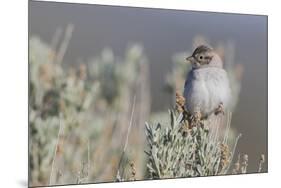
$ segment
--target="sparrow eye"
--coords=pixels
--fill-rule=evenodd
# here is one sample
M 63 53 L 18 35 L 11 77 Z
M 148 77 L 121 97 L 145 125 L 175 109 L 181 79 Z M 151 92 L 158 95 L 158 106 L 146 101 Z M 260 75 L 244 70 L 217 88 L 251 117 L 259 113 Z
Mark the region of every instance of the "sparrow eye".
M 203 58 L 203 56 L 199 56 L 199 59 L 202 60 Z

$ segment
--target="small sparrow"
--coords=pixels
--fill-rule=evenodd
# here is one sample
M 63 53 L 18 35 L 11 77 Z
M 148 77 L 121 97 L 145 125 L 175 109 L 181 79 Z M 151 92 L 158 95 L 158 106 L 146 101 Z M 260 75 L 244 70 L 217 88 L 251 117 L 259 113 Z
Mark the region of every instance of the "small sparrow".
M 186 58 L 187 61 L 191 63 L 192 67 L 191 71 L 187 75 L 184 88 L 184 96 L 186 100 L 185 106 L 187 110 L 190 114 L 192 118 L 199 120 L 203 119 L 207 119 L 211 114 L 217 115 L 221 113 L 224 114 L 224 111 L 229 107 L 230 103 L 231 95 L 229 81 L 227 73 L 223 68 L 223 63 L 221 59 L 217 53 L 210 47 L 202 45 L 195 49 L 193 53 L 190 57 Z

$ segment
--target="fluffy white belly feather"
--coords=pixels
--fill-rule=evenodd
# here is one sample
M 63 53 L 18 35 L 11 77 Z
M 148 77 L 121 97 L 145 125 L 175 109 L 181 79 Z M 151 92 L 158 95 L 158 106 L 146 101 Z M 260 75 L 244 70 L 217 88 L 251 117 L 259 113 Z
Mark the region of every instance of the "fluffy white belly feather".
M 228 108 L 230 101 L 230 95 L 231 95 L 228 77 L 226 72 L 224 69 L 213 67 L 209 67 L 207 68 L 203 68 L 199 69 L 191 70 L 187 76 L 187 77 L 184 89 L 184 96 L 186 99 L 186 107 L 189 112 L 193 113 L 197 111 L 201 112 L 203 116 L 204 115 L 208 115 L 212 112 L 218 107 L 221 102 L 224 108 Z

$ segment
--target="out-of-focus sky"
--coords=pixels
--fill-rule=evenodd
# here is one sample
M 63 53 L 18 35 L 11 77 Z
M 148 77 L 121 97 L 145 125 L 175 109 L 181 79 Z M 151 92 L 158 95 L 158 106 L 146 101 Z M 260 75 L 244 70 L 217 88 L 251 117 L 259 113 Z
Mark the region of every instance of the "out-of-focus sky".
M 236 53 L 235 59 L 238 63 L 242 63 L 245 69 L 242 84 L 242 88 L 238 105 L 237 110 L 233 116 L 232 125 L 243 135 L 237 147 L 239 152 L 249 154 L 249 171 L 256 171 L 260 154 L 267 151 L 267 17 L 263 16 L 185 11 L 175 10 L 119 7 L 95 5 L 43 2 L 30 1 L 29 8 L 29 36 L 38 35 L 44 40 L 50 42 L 55 32 L 58 27 L 65 27 L 70 23 L 74 24 L 75 28 L 65 56 L 65 62 L 71 64 L 75 64 L 79 58 L 86 60 L 94 56 L 99 55 L 103 48 L 110 47 L 117 56 L 122 56 L 128 44 L 134 42 L 140 42 L 143 46 L 146 54 L 150 63 L 151 73 L 152 105 L 152 110 L 157 111 L 165 111 L 172 106 L 171 96 L 163 91 L 163 85 L 165 81 L 165 75 L 171 70 L 172 62 L 171 57 L 176 53 L 191 49 L 193 38 L 198 35 L 206 36 L 209 40 L 211 44 L 215 45 L 219 42 L 233 41 L 236 47 L 235 51 Z M 162 102 L 167 100 L 167 104 Z

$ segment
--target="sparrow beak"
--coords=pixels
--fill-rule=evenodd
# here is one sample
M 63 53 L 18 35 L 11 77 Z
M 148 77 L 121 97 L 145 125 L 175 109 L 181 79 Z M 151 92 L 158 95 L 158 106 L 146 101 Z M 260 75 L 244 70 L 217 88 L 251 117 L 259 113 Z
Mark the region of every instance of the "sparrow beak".
M 186 61 L 189 63 L 193 63 L 194 59 L 194 57 L 192 56 L 188 57 L 187 56 Z

